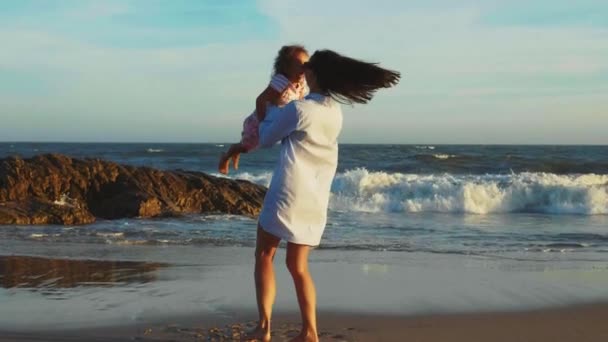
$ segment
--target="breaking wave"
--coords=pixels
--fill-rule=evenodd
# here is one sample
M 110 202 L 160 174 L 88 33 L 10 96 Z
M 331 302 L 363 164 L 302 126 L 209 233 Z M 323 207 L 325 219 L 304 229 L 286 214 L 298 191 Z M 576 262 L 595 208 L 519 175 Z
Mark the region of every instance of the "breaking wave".
M 480 214 L 525 212 L 530 213 L 565 214 L 597 215 L 608 214 L 608 175 L 588 174 L 561 175 L 549 173 L 527 173 L 474 175 L 432 174 L 415 174 L 374 172 L 361 168 L 337 174 L 332 186 L 331 210 L 340 211 L 383 212 L 431 212 Z M 267 172 L 259 174 L 242 173 L 236 176 L 267 186 L 270 182 L 271 173 Z

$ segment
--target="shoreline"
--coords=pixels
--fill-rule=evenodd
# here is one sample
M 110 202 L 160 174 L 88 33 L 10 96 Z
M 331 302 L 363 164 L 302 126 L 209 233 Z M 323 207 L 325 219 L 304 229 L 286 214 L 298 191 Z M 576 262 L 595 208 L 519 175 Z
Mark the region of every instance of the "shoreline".
M 608 326 L 604 324 L 608 313 L 608 304 L 602 303 L 520 311 L 502 312 L 441 314 L 419 315 L 347 313 L 319 311 L 319 334 L 322 341 L 446 341 L 604 341 L 608 340 Z M 237 312 L 232 318 L 225 318 L 209 315 L 189 315 L 147 324 L 140 323 L 121 326 L 111 326 L 91 328 L 79 328 L 49 331 L 19 332 L 0 330 L 0 342 L 17 341 L 21 342 L 38 341 L 170 341 L 229 340 L 239 337 L 242 332 L 253 326 L 254 313 Z M 299 317 L 295 312 L 275 313 L 273 325 L 273 341 L 285 341 L 296 334 L 299 327 Z
M 69 245 L 53 243 L 35 245 L 37 252 L 47 257 L 0 256 L 0 332 L 24 332 L 29 334 L 53 330 L 58 331 L 93 331 L 107 326 L 117 330 L 121 324 L 131 328 L 146 324 L 201 323 L 226 324 L 254 319 L 255 298 L 252 281 L 251 248 L 220 247 L 196 248 L 187 246 L 164 248 L 145 246 L 132 247 L 114 246 Z M 311 255 L 311 269 L 318 291 L 318 311 L 320 315 L 368 317 L 372 321 L 377 317 L 398 317 L 404 319 L 429 316 L 442 317 L 454 314 L 491 315 L 502 312 L 532 312 L 549 308 L 579 308 L 595 303 L 608 303 L 608 274 L 602 262 L 525 262 L 514 260 L 420 253 L 353 251 L 339 251 L 325 250 Z M 276 273 L 278 290 L 275 305 L 276 317 L 292 317 L 297 308 L 291 277 L 278 260 L 284 259 L 285 250 L 277 251 Z M 25 252 L 27 246 L 17 243 L 10 246 L 11 250 Z

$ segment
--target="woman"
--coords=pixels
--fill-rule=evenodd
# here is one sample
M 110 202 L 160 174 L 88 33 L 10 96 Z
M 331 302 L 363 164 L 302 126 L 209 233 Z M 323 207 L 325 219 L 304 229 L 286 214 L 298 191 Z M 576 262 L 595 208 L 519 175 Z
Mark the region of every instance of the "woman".
M 258 325 L 251 337 L 264 341 L 270 341 L 271 312 L 276 292 L 273 258 L 281 238 L 287 241 L 287 266 L 294 282 L 302 320 L 302 331 L 293 341 L 318 341 L 316 317 L 316 294 L 314 284 L 308 269 L 308 255 L 311 247 L 319 245 L 326 223 L 331 184 L 336 171 L 338 159 L 338 137 L 342 127 L 342 111 L 339 103 L 367 103 L 379 88 L 387 88 L 397 84 L 400 76 L 398 72 L 383 69 L 372 63 L 368 63 L 349 58 L 329 50 L 315 51 L 303 69 L 311 93 L 304 99 L 292 102 L 283 108 L 270 108 L 260 125 L 259 138 L 261 147 L 270 147 L 280 141 L 282 145 L 278 162 L 259 217 L 255 258 L 255 280 L 259 317 Z

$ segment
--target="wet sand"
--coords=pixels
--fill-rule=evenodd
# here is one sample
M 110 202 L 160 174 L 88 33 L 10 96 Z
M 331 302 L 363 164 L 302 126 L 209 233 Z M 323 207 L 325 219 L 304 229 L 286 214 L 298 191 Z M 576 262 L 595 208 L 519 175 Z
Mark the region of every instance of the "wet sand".
M 320 313 L 319 317 L 320 341 L 326 341 L 483 341 L 507 342 L 520 341 L 608 341 L 608 305 L 600 304 L 520 312 L 436 315 L 416 316 L 382 315 L 374 315 L 351 313 Z M 14 332 L 0 331 L 0 341 L 192 341 L 208 341 L 239 340 L 242 333 L 253 327 L 254 322 L 243 318 L 253 318 L 245 315 L 240 319 L 222 320 L 211 317 L 184 317 L 154 324 L 67 330 L 63 331 Z M 273 328 L 273 341 L 287 341 L 298 333 L 298 317 L 292 314 L 278 314 Z
M 0 287 L 9 288 L 21 288 L 36 289 L 53 287 L 54 288 L 72 288 L 80 286 L 114 286 L 127 283 L 145 283 L 157 281 L 154 272 L 163 266 L 168 268 L 169 264 L 159 263 L 128 261 L 64 259 L 14 255 L 6 256 L 0 255 Z
M 318 289 L 319 332 L 322 341 L 608 341 L 608 292 L 608 270 L 604 263 L 586 261 L 553 263 L 460 256 L 445 256 L 411 253 L 405 257 L 400 253 L 356 251 L 319 251 L 312 256 L 311 267 Z M 182 341 L 237 340 L 253 325 L 255 302 L 251 280 L 251 248 L 136 247 L 75 245 L 66 246 L 37 244 L 36 251 L 47 256 L 0 255 L 0 341 Z M 274 341 L 284 341 L 297 334 L 299 320 L 291 280 L 284 267 L 277 262 L 278 297 L 275 306 Z M 283 259 L 284 250 L 279 250 L 278 259 Z M 66 250 L 75 255 L 65 257 Z

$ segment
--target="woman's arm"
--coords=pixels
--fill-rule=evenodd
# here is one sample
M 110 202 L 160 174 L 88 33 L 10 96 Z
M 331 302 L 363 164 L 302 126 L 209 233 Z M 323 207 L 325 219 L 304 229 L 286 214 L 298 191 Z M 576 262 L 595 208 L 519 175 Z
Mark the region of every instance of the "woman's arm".
M 256 99 L 256 113 L 257 117 L 260 122 L 264 119 L 266 115 L 267 105 L 268 103 L 275 104 L 281 95 L 282 94 L 270 86 L 268 86 Z
M 268 148 L 272 146 L 286 137 L 297 129 L 299 122 L 299 117 L 297 109 L 295 105 L 295 100 L 289 104 L 281 108 L 275 107 L 271 107 L 269 113 L 264 120 L 260 122 L 259 129 L 259 143 L 261 147 Z

